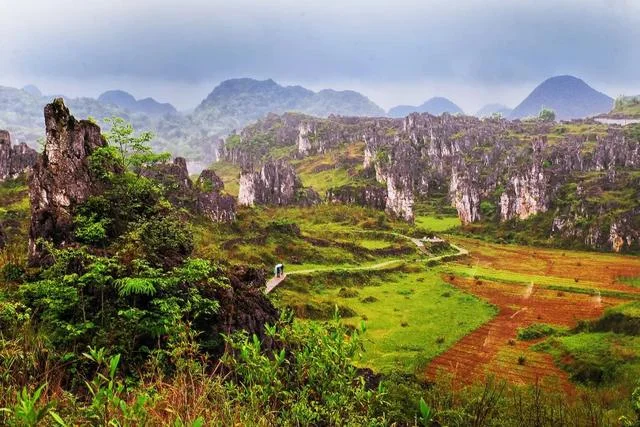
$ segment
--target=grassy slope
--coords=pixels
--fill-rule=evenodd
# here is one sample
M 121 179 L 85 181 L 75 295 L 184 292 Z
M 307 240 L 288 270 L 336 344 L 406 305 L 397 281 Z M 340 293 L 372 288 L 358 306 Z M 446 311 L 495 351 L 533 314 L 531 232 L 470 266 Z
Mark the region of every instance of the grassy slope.
M 28 236 L 28 219 L 30 214 L 29 209 L 28 190 L 25 178 L 0 184 L 0 225 L 8 237 L 5 248 L 0 250 L 0 269 L 6 262 L 10 262 L 23 264 L 26 260 Z
M 388 372 L 394 370 L 412 374 L 422 368 L 424 364 L 468 333 L 490 319 L 495 313 L 495 309 L 490 305 L 443 282 L 438 270 L 418 267 L 404 271 L 397 271 L 367 280 L 352 280 L 339 276 L 331 283 L 324 278 L 312 280 L 305 278 L 292 276 L 275 292 L 282 305 L 289 306 L 299 313 L 301 305 L 305 304 L 346 307 L 352 311 L 352 315 L 344 321 L 357 327 L 362 320 L 366 323 L 365 348 L 362 364 L 377 371 Z M 354 290 L 357 296 L 349 296 Z M 345 289 L 350 291 L 345 295 Z
M 240 168 L 237 166 L 228 162 L 219 161 L 212 164 L 211 167 L 222 180 L 224 182 L 225 190 L 227 193 L 237 197 L 239 190 L 239 182 Z

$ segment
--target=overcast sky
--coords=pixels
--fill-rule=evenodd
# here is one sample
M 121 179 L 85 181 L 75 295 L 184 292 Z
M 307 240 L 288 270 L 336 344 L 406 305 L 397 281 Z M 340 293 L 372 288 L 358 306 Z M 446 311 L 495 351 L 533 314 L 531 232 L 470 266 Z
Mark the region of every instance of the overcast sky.
M 20 87 L 33 82 L 45 93 L 62 93 L 72 96 L 96 96 L 104 90 L 115 88 L 127 90 L 139 98 L 148 96 L 173 103 L 180 109 L 194 108 L 221 80 L 234 77 L 272 78 L 283 84 L 300 84 L 315 90 L 326 88 L 359 90 L 385 109 L 397 104 L 418 104 L 433 96 L 447 96 L 471 114 L 485 103 L 501 102 L 513 107 L 538 83 L 551 75 L 572 74 L 611 96 L 640 93 L 640 0 L 396 0 L 384 2 L 375 0 L 103 0 L 0 0 L 0 85 Z

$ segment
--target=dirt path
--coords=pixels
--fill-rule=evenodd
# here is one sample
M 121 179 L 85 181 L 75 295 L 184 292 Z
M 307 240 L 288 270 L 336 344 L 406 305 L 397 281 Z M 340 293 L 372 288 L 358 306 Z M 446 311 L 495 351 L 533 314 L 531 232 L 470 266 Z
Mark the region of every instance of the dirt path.
M 274 277 L 269 280 L 266 285 L 265 293 L 269 293 L 290 275 L 301 275 L 338 270 L 345 271 L 370 271 L 391 269 L 403 264 L 405 261 L 402 259 L 393 259 L 376 264 L 367 266 L 341 267 L 336 268 L 332 267 L 327 267 L 294 271 L 288 273 L 281 277 Z M 425 262 L 434 261 L 439 261 L 464 256 L 470 254 L 467 250 L 451 243 L 449 245 L 457 251 L 455 254 L 447 254 L 426 258 Z M 390 234 L 404 238 L 413 242 L 421 252 L 426 253 L 426 249 L 422 240 L 396 233 Z

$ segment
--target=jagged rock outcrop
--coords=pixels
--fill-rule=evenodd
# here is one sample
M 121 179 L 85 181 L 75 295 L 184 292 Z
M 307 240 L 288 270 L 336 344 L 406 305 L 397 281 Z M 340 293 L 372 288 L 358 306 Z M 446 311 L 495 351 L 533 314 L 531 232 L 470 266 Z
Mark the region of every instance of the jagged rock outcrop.
M 570 215 L 564 215 L 556 216 L 553 220 L 551 232 L 552 237 L 569 242 L 582 242 L 585 246 L 593 248 L 610 250 L 614 252 L 640 251 L 640 207 L 620 216 L 608 223 L 588 216 Z M 586 222 L 591 222 L 591 226 L 584 228 L 577 225 Z
M 240 267 L 230 273 L 230 287 L 215 287 L 215 299 L 220 302 L 220 310 L 216 315 L 219 320 L 212 325 L 215 335 L 228 334 L 238 330 L 246 330 L 250 335 L 255 334 L 263 340 L 267 338 L 264 332 L 264 324 L 273 324 L 279 319 L 279 313 L 268 298 L 265 298 L 264 289 L 266 282 L 264 272 L 253 268 L 245 267 Z M 268 345 L 267 341 L 263 342 Z
M 518 171 L 509 180 L 506 191 L 501 194 L 500 199 L 500 216 L 503 221 L 515 218 L 525 219 L 540 212 L 544 212 L 548 209 L 547 184 L 548 179 L 544 172 L 543 157 L 543 151 L 546 144 L 546 138 L 536 138 L 532 144 L 532 153 L 528 164 L 523 165 L 524 171 Z
M 607 241 L 607 243 L 611 245 L 611 250 L 615 252 L 620 252 L 640 249 L 640 209 L 636 209 L 631 212 L 618 218 L 611 223 L 609 230 L 609 235 Z
M 312 142 L 316 137 L 315 131 L 315 127 L 312 122 L 302 122 L 299 126 L 298 130 L 297 149 L 299 154 L 303 156 L 307 155 L 310 152 L 313 145 Z
M 401 119 L 381 118 L 360 118 L 333 116 L 327 118 L 271 116 L 243 130 L 234 147 L 237 159 L 246 156 L 262 159 L 276 150 L 289 158 L 298 158 L 340 150 L 348 143 L 364 143 L 363 172 L 358 174 L 359 186 L 376 185 L 374 181 L 386 185 L 385 210 L 397 216 L 411 221 L 414 199 L 447 194 L 451 205 L 455 207 L 462 222 L 524 220 L 536 215 L 547 214 L 557 218 L 566 231 L 574 226 L 580 234 L 579 240 L 589 247 L 620 247 L 623 251 L 630 246 L 617 244 L 629 234 L 618 225 L 611 231 L 611 224 L 627 215 L 640 199 L 620 190 L 639 187 L 635 182 L 629 182 L 628 173 L 640 169 L 640 140 L 621 127 L 603 125 L 590 120 L 555 123 L 444 115 L 438 117 L 415 113 Z M 345 190 L 341 193 L 333 189 L 327 196 L 329 201 L 344 200 L 376 205 L 360 194 Z M 571 186 L 582 180 L 593 182 L 584 194 L 571 194 Z M 585 202 L 572 207 L 570 203 L 558 203 L 564 198 Z M 557 230 L 547 229 L 538 234 L 565 235 Z M 596 204 L 602 192 L 610 194 Z M 624 197 L 624 202 L 616 203 L 617 197 Z M 248 188 L 255 182 L 251 180 L 246 182 Z
M 302 184 L 291 165 L 284 161 L 278 160 L 265 162 L 258 172 L 249 171 L 241 173 L 238 201 L 240 205 L 248 206 L 261 205 L 310 205 L 318 203 L 320 199 L 318 195 L 312 190 L 304 190 Z
M 38 155 L 36 151 L 23 143 L 16 146 L 12 146 L 9 132 L 4 130 L 0 130 L 0 183 L 8 179 L 13 179 L 26 172 L 36 163 Z
M 357 186 L 348 185 L 329 189 L 327 192 L 326 198 L 329 203 L 333 203 L 352 204 L 382 210 L 386 208 L 387 200 L 387 192 L 386 188 L 375 186 Z
M 206 169 L 202 171 L 195 185 L 189 176 L 186 160 L 177 156 L 172 163 L 162 163 L 144 168 L 140 171 L 141 175 L 159 182 L 164 188 L 167 199 L 174 205 L 183 207 L 207 217 L 214 222 L 232 222 L 236 217 L 236 206 L 235 199 L 231 196 L 223 193 L 224 184 L 214 171 Z
M 29 257 L 31 262 L 36 264 L 41 261 L 42 249 L 36 242 L 40 238 L 51 241 L 55 246 L 64 246 L 72 241 L 73 211 L 75 207 L 100 190 L 100 183 L 92 173 L 89 162 L 89 157 L 96 149 L 105 146 L 106 142 L 101 134 L 100 128 L 94 123 L 84 120 L 78 121 L 70 113 L 62 99 L 58 98 L 44 108 L 46 140 L 43 152 L 35 164 L 29 180 L 29 195 L 31 206 L 31 220 L 29 238 Z
M 477 221 L 481 219 L 480 210 L 480 195 L 477 186 L 465 169 L 460 169 L 454 168 L 452 172 L 449 191 L 452 206 L 456 208 L 459 218 L 463 224 L 468 224 Z
M 235 200 L 232 196 L 223 193 L 224 185 L 221 179 L 211 170 L 205 169 L 200 175 L 196 183 L 196 188 L 198 189 L 197 200 L 197 210 L 214 222 L 231 222 L 235 220 L 236 216 L 236 204 Z
M 172 204 L 193 209 L 195 206 L 195 200 L 193 196 L 193 184 L 189 176 L 186 160 L 181 157 L 177 157 L 170 163 L 160 163 L 140 169 L 140 175 L 158 182 L 164 187 L 166 197 Z

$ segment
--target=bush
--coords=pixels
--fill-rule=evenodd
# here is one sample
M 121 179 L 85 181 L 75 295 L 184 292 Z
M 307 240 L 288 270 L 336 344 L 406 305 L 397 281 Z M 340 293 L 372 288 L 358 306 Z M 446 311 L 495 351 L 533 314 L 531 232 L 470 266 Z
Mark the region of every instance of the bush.
M 173 217 L 157 217 L 144 222 L 139 228 L 137 232 L 146 258 L 152 265 L 160 267 L 169 268 L 177 266 L 186 258 L 190 255 L 194 247 L 193 236 L 188 226 L 177 218 Z
M 359 294 L 357 290 L 349 288 L 341 288 L 338 293 L 338 296 L 342 298 L 353 298 L 358 296 Z
M 106 227 L 110 220 L 105 218 L 99 219 L 99 221 L 94 213 L 89 216 L 79 214 L 74 219 L 74 223 L 75 229 L 74 234 L 76 239 L 80 242 L 98 246 L 104 246 L 107 242 L 107 236 Z
M 533 340 L 544 337 L 548 336 L 553 335 L 559 331 L 556 328 L 550 325 L 537 323 L 529 326 L 525 328 L 518 329 L 518 339 L 523 340 Z
M 294 322 L 290 325 L 267 326 L 267 333 L 274 344 L 275 350 L 266 349 L 255 335 L 251 337 L 242 333 L 226 338 L 232 350 L 225 355 L 223 361 L 232 374 L 233 383 L 228 385 L 229 396 L 232 400 L 257 409 L 264 414 L 274 414 L 274 425 L 363 425 L 382 424 L 373 410 L 381 412 L 386 408 L 381 390 L 370 390 L 352 363 L 361 347 L 359 330 L 350 332 L 335 318 L 325 326 L 312 322 Z
M 23 267 L 14 263 L 9 262 L 3 266 L 0 270 L 0 276 L 4 281 L 9 282 L 17 282 L 21 281 L 24 275 L 25 271 Z
M 554 111 L 550 109 L 544 108 L 543 107 L 538 116 L 538 120 L 545 122 L 554 122 L 556 118 L 556 115 Z

